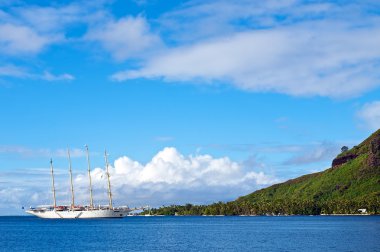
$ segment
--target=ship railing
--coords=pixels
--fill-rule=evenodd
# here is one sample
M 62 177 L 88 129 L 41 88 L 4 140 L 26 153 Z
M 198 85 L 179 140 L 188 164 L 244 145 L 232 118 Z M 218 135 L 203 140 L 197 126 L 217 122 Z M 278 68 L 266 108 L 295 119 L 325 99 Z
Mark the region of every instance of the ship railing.
M 35 207 L 30 207 L 30 210 L 53 210 L 54 208 L 54 206 L 52 205 L 39 205 Z

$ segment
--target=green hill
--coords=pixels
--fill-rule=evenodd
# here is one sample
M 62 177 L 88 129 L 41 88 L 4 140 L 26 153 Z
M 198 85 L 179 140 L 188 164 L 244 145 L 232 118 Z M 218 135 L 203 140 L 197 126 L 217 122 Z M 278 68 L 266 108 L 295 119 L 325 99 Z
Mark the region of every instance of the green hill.
M 306 175 L 278 184 L 273 185 L 267 188 L 259 190 L 230 202 L 225 203 L 220 202 L 209 205 L 202 205 L 200 206 L 188 204 L 184 206 L 174 205 L 157 209 L 153 209 L 153 214 L 157 214 L 172 215 L 176 214 L 183 215 L 247 215 L 310 214 L 359 214 L 358 209 L 366 209 L 367 213 L 374 214 L 380 214 L 380 130 L 378 130 L 359 145 L 352 148 L 345 150 L 332 161 L 332 167 L 324 171 Z
M 339 199 L 340 200 L 363 200 L 375 197 L 380 197 L 380 130 L 378 130 L 362 143 L 349 150 L 342 153 L 335 158 L 332 163 L 332 167 L 322 172 L 305 175 L 288 181 L 283 183 L 277 184 L 261 190 L 256 191 L 244 197 L 240 197 L 237 201 L 248 201 L 253 202 L 262 201 L 285 200 L 305 200 L 322 201 Z
M 281 202 L 284 204 L 295 204 L 295 202 L 311 202 L 319 208 L 324 207 L 330 208 L 336 206 L 337 209 L 326 212 L 333 213 L 354 213 L 359 208 L 368 208 L 370 212 L 377 213 L 380 208 L 379 204 L 380 196 L 380 130 L 378 130 L 359 145 L 341 153 L 332 161 L 332 167 L 322 172 L 305 175 L 297 178 L 256 191 L 248 195 L 239 198 L 235 201 L 238 203 L 248 202 L 253 204 Z

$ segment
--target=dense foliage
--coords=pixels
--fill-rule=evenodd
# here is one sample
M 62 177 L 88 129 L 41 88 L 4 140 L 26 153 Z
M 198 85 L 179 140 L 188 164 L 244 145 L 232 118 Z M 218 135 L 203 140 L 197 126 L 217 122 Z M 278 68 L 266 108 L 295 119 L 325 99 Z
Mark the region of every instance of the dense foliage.
M 241 197 L 234 201 L 225 203 L 220 202 L 209 205 L 195 205 L 187 204 L 183 206 L 174 205 L 152 210 L 152 214 L 165 215 L 271 215 L 287 214 L 289 215 L 298 214 L 308 215 L 327 214 L 357 214 L 359 209 L 366 209 L 369 214 L 380 214 L 380 129 L 361 144 L 339 154 L 333 162 L 333 167 L 321 172 L 307 175 L 262 189 L 245 196 Z
M 192 204 L 166 206 L 156 209 L 151 209 L 151 214 L 158 215 L 308 215 L 331 214 L 359 214 L 358 209 L 366 209 L 369 214 L 380 214 L 380 202 L 379 197 L 373 197 L 363 200 L 334 200 L 324 201 L 302 200 L 279 200 L 263 202 L 235 201 L 225 203 L 220 202 L 209 205 L 190 205 Z

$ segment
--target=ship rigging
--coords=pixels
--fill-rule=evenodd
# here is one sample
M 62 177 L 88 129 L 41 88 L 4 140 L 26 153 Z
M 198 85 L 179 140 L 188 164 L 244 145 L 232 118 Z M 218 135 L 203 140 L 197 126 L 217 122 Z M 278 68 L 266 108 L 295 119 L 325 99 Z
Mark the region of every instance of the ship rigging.
M 31 208 L 25 212 L 41 218 L 59 219 L 61 218 L 65 219 L 84 218 L 121 218 L 126 216 L 131 212 L 137 210 L 141 210 L 144 208 L 134 208 L 132 209 L 127 206 L 114 207 L 112 199 L 111 184 L 107 151 L 104 152 L 105 170 L 107 181 L 107 191 L 109 204 L 106 206 L 94 206 L 91 172 L 89 152 L 88 146 L 85 145 L 87 161 L 87 169 L 89 184 L 89 194 L 90 198 L 88 206 L 79 206 L 75 205 L 75 197 L 74 190 L 70 149 L 67 150 L 69 165 L 70 186 L 71 196 L 71 202 L 69 206 L 65 205 L 57 205 L 54 171 L 53 160 L 50 158 L 50 168 L 52 188 L 53 202 L 53 206 L 42 206 L 35 208 Z

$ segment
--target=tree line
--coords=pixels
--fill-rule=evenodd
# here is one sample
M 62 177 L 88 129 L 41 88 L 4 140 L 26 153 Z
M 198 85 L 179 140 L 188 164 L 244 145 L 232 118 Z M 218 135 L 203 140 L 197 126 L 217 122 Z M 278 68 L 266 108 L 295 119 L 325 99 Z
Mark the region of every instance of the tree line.
M 379 197 L 371 197 L 371 198 L 351 200 L 342 199 L 336 200 L 317 201 L 311 200 L 287 200 L 278 200 L 255 202 L 243 201 L 219 202 L 209 205 L 195 205 L 191 204 L 179 205 L 163 206 L 159 208 L 154 208 L 150 210 L 150 214 L 157 215 L 225 215 L 229 216 L 238 215 L 310 215 L 333 214 L 359 214 L 358 209 L 366 209 L 367 213 L 372 214 L 380 214 L 380 201 Z M 144 214 L 148 213 L 148 211 L 141 213 Z

